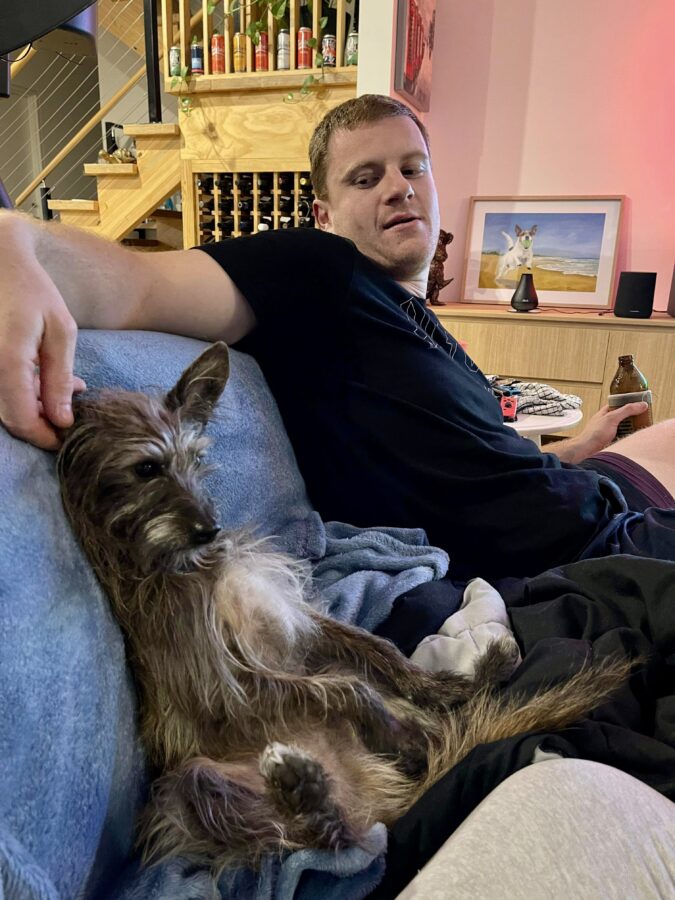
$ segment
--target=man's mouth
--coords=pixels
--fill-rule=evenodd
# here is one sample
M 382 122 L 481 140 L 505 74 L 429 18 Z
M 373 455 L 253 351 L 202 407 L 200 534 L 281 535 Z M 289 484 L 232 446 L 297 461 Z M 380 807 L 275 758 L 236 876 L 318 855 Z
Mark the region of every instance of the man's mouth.
M 388 230 L 399 225 L 408 224 L 419 220 L 419 216 L 409 215 L 405 215 L 401 214 L 391 218 L 383 226 L 384 230 Z

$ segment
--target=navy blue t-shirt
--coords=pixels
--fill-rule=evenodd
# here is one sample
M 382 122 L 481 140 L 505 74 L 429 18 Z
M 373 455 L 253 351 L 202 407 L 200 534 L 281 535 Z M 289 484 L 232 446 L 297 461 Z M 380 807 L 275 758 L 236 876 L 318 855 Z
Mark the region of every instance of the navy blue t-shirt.
M 622 506 L 614 488 L 596 473 L 565 464 L 503 424 L 501 411 L 482 373 L 430 310 L 345 239 L 314 230 L 271 232 L 201 247 L 225 269 L 253 308 L 258 325 L 237 347 L 255 356 L 277 401 L 311 499 L 324 520 L 340 520 L 359 526 L 404 526 L 425 528 L 431 543 L 449 551 L 453 577 L 531 575 L 577 558 L 594 536 Z

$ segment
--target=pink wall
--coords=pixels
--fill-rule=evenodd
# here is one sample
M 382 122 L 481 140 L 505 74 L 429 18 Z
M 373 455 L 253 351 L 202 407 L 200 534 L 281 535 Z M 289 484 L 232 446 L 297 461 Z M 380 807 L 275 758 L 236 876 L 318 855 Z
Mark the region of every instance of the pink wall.
M 435 173 L 441 200 L 441 222 L 455 234 L 445 272 L 456 279 L 442 294 L 444 300 L 459 300 L 469 199 L 470 195 L 552 195 L 623 194 L 627 196 L 618 269 L 657 272 L 655 309 L 666 308 L 675 258 L 675 1 L 666 0 L 437 0 L 437 21 L 434 53 L 431 110 L 425 117 L 431 138 Z

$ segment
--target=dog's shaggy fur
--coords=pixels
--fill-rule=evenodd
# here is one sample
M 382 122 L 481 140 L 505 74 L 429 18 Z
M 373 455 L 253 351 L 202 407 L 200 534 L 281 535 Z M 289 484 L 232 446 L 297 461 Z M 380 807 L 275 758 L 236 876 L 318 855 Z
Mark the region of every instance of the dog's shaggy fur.
M 139 833 L 148 861 L 181 855 L 218 870 L 238 864 L 256 865 L 264 854 L 305 847 L 337 848 L 364 843 L 373 822 L 393 823 L 436 780 L 477 745 L 533 729 L 559 729 L 605 698 L 629 672 L 628 662 L 589 665 L 582 673 L 529 699 L 500 697 L 495 685 L 510 675 L 514 661 L 509 647 L 495 643 L 479 664 L 474 681 L 450 672 L 433 675 L 416 668 L 388 642 L 324 616 L 305 600 L 310 580 L 307 567 L 242 534 L 220 531 L 213 506 L 202 494 L 200 462 L 208 441 L 201 434 L 228 378 L 226 345 L 216 343 L 201 356 L 163 399 L 122 392 L 104 393 L 76 401 L 76 422 L 67 433 L 57 462 L 64 505 L 123 629 L 140 696 L 142 738 L 157 775 Z

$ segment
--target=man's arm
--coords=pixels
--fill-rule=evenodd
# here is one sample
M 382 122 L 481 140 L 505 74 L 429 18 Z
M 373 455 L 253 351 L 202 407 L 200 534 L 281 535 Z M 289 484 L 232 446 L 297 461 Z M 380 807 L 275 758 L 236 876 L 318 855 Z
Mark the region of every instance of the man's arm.
M 577 464 L 609 446 L 615 438 L 619 424 L 627 417 L 643 413 L 647 407 L 646 402 L 641 402 L 630 403 L 612 410 L 605 404 L 590 420 L 580 434 L 575 437 L 546 445 L 545 451 L 555 454 L 563 461 L 568 463 Z
M 59 446 L 54 426 L 66 427 L 72 423 L 71 397 L 83 384 L 72 374 L 77 328 L 146 329 L 176 333 L 208 340 L 222 339 L 235 343 L 255 326 L 254 313 L 225 271 L 208 254 L 191 251 L 170 251 L 154 254 L 136 252 L 85 232 L 55 223 L 45 224 L 18 213 L 0 212 L 0 261 L 3 275 L 0 284 L 0 420 L 10 432 L 48 450 Z

